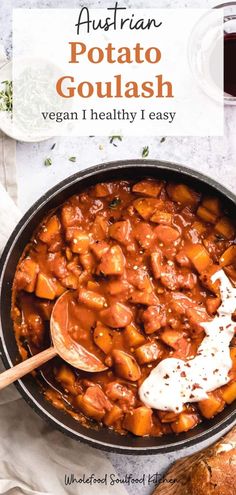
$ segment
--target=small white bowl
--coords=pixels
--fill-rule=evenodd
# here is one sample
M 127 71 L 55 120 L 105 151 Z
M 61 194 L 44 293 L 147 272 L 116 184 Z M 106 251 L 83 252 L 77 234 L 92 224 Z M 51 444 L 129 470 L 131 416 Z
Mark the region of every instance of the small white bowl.
M 7 135 L 13 139 L 24 142 L 39 142 L 47 140 L 53 136 L 40 136 L 32 138 L 33 137 L 23 133 L 14 126 L 12 120 L 12 116 L 10 112 L 4 111 L 0 111 L 0 129 Z M 0 68 L 0 88 L 4 90 L 4 85 L 2 82 L 7 80 L 12 81 L 12 61 L 8 62 Z

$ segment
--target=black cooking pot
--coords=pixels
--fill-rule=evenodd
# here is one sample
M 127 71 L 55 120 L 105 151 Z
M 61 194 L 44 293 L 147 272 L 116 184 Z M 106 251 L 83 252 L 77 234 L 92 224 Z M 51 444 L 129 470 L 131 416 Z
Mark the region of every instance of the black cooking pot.
M 1 260 L 0 268 L 1 272 L 0 282 L 1 322 L 2 331 L 1 348 L 3 361 L 7 369 L 16 364 L 20 358 L 16 343 L 10 314 L 11 306 L 11 292 L 13 280 L 18 261 L 26 244 L 30 239 L 35 229 L 49 211 L 57 207 L 69 197 L 100 181 L 109 181 L 119 179 L 130 179 L 137 180 L 145 176 L 183 182 L 202 192 L 219 196 L 225 208 L 231 217 L 236 217 L 236 197 L 222 186 L 211 179 L 197 172 L 172 163 L 145 159 L 147 160 L 130 160 L 113 162 L 99 165 L 78 173 L 63 181 L 49 191 L 32 206 L 17 225 L 4 250 Z M 39 386 L 32 375 L 28 375 L 16 383 L 17 388 L 26 401 L 40 416 L 67 435 L 90 444 L 95 447 L 120 453 L 137 454 L 163 453 L 180 450 L 185 447 L 196 445 L 216 434 L 224 433 L 236 422 L 236 413 L 234 403 L 228 406 L 214 418 L 209 421 L 205 420 L 192 430 L 178 435 L 170 434 L 159 438 L 137 437 L 130 434 L 122 436 L 107 428 L 100 428 L 98 431 L 84 427 L 66 413 L 53 407 L 43 396 Z

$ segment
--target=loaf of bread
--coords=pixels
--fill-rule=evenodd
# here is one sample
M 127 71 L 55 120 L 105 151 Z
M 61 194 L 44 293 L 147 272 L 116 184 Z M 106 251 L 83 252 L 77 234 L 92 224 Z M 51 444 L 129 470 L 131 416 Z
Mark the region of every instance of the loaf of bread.
M 199 453 L 184 459 L 175 463 L 164 477 L 161 483 L 155 490 L 153 495 L 236 495 L 236 427 L 214 445 L 206 449 Z

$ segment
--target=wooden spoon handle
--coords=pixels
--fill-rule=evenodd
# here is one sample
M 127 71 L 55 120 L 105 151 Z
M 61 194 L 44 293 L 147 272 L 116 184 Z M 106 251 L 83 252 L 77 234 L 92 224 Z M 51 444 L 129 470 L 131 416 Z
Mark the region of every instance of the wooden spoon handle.
M 28 373 L 32 371 L 48 361 L 57 355 L 57 353 L 54 347 L 51 347 L 31 357 L 11 368 L 0 374 L 0 390 L 3 389 L 15 381 L 19 379 Z

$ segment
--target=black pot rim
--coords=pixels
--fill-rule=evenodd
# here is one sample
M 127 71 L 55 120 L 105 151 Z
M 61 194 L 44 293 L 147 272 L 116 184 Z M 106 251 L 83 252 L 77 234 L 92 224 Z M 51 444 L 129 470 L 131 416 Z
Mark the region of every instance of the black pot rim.
M 84 178 L 94 177 L 99 172 L 106 171 L 108 172 L 114 169 L 124 169 L 137 166 L 144 171 L 143 175 L 145 176 L 145 169 L 147 166 L 177 173 L 186 178 L 194 179 L 205 185 L 210 187 L 222 195 L 236 206 L 236 197 L 233 193 L 211 178 L 199 172 L 176 163 L 159 160 L 143 159 L 113 161 L 93 166 L 77 173 L 63 180 L 50 189 L 33 204 L 27 211 L 20 220 L 11 235 L 5 247 L 0 260 L 0 292 L 3 288 L 2 281 L 5 268 L 8 261 L 11 256 L 12 247 L 17 241 L 25 227 L 31 220 L 37 211 L 47 204 L 50 199 L 57 195 L 59 191 L 63 192 L 70 186 Z M 190 447 L 197 446 L 201 449 L 201 443 L 217 435 L 223 434 L 231 428 L 236 422 L 236 408 L 225 418 L 201 432 L 196 434 L 194 438 L 184 439 L 180 437 L 176 437 L 176 441 L 168 443 L 168 445 L 159 445 L 143 447 L 125 446 L 110 443 L 103 440 L 93 439 L 85 434 L 77 432 L 67 426 L 57 419 L 36 400 L 24 384 L 24 380 L 20 380 L 14 384 L 22 396 L 32 409 L 42 418 L 62 432 L 72 438 L 88 444 L 93 447 L 108 451 L 119 453 L 135 455 L 165 454 L 166 453 L 179 451 Z M 4 338 L 2 333 L 0 341 L 0 348 L 2 360 L 7 369 L 13 366 Z M 5 303 L 1 299 L 0 304 Z

